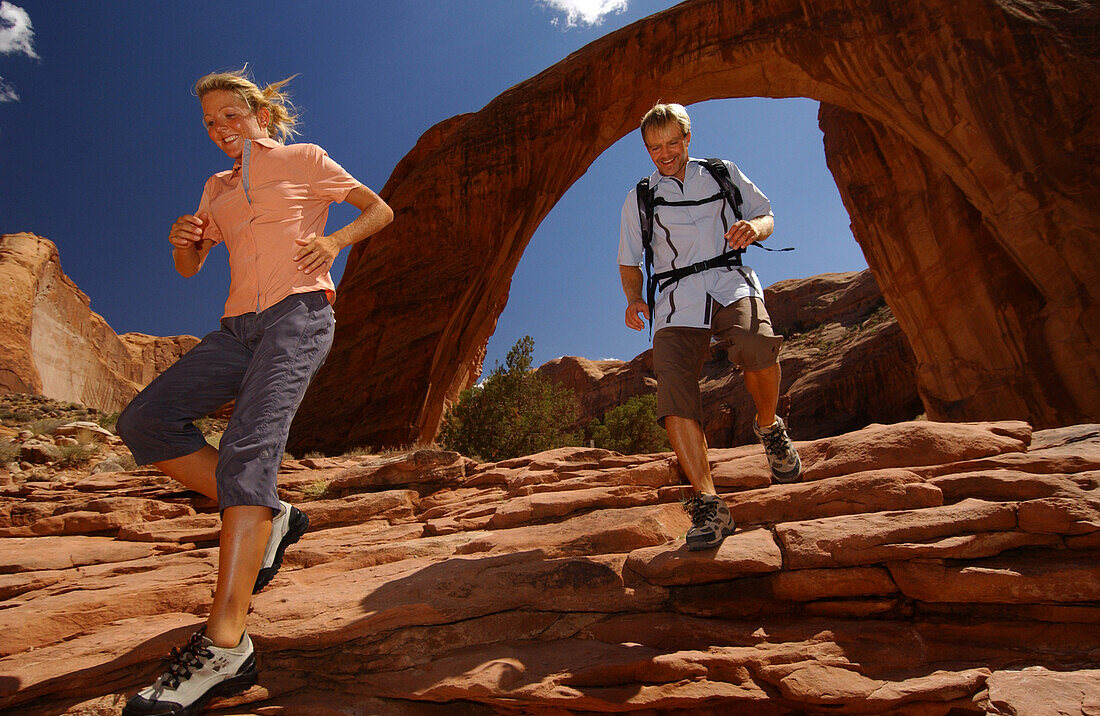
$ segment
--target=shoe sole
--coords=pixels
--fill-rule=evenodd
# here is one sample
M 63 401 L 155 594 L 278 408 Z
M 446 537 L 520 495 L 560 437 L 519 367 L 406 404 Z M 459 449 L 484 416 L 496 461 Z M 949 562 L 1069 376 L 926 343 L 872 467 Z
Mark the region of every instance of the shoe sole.
M 238 675 L 212 686 L 209 690 L 193 703 L 177 710 L 157 712 L 162 716 L 195 716 L 201 713 L 209 702 L 216 698 L 227 698 L 246 691 L 258 682 L 258 669 L 254 653 L 245 663 L 246 670 Z M 142 712 L 132 709 L 128 703 L 121 716 L 145 716 L 146 712 Z
M 262 568 L 259 572 L 252 594 L 255 594 L 262 590 L 275 576 L 281 567 L 286 549 L 291 545 L 299 541 L 309 527 L 309 517 L 297 508 L 292 506 L 289 518 L 288 530 L 281 541 L 277 549 L 271 566 Z
M 697 542 L 686 541 L 689 551 L 701 551 L 713 548 L 719 546 L 724 540 L 724 539 L 735 531 L 735 525 L 731 524 L 729 528 L 723 530 L 722 534 L 715 539 L 707 542 Z
M 788 472 L 784 473 L 778 473 L 773 470 L 772 473 L 775 482 L 782 484 L 790 484 L 799 482 L 800 480 L 802 469 L 801 462 L 799 461 L 795 468 Z

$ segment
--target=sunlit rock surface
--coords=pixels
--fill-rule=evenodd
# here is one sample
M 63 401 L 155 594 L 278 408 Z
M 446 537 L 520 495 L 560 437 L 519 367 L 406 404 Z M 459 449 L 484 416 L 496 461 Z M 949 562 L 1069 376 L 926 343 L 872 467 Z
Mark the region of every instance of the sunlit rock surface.
M 684 547 L 683 478 L 669 454 L 626 456 L 598 449 L 567 448 L 488 465 L 443 451 L 286 461 L 280 476 L 281 494 L 309 513 L 314 527 L 288 553 L 282 572 L 254 601 L 248 628 L 257 646 L 261 683 L 221 706 L 231 713 L 542 714 L 617 712 L 689 714 L 1094 714 L 1100 701 L 1100 578 L 1100 425 L 1036 431 L 1020 421 L 952 425 L 918 420 L 799 443 L 806 474 L 798 485 L 771 485 L 760 447 L 712 451 L 715 479 L 740 528 L 717 549 L 692 553 Z M 0 495 L 0 710 L 24 714 L 119 713 L 126 697 L 155 677 L 161 657 L 202 622 L 215 583 L 217 511 L 153 470 L 8 481 Z

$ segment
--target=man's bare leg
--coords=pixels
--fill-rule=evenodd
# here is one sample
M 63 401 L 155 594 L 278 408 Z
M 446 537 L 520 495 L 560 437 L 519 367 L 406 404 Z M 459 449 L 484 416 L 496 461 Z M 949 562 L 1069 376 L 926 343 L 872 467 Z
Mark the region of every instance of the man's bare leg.
M 757 426 L 764 428 L 769 427 L 775 423 L 776 417 L 775 413 L 779 394 L 781 373 L 779 362 L 770 367 L 759 371 L 744 371 L 744 378 L 745 384 L 755 404 L 757 415 Z
M 709 466 L 706 438 L 701 426 L 697 420 L 669 415 L 664 418 L 665 428 L 674 451 L 687 478 L 697 493 L 704 494 L 716 494 Z

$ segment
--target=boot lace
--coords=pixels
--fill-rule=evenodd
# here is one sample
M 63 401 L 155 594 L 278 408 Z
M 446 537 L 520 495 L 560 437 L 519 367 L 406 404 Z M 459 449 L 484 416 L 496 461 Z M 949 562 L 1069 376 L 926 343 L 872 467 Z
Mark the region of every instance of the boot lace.
M 717 505 L 715 501 L 711 500 L 704 500 L 697 496 L 695 496 L 687 501 L 684 506 L 686 512 L 691 516 L 693 527 L 700 527 L 715 519 L 717 510 Z
M 203 638 L 205 634 L 205 626 L 194 633 L 187 644 L 182 647 L 173 647 L 164 660 L 168 667 L 161 681 L 169 687 L 176 690 L 182 681 L 189 679 L 194 670 L 201 669 L 203 665 L 201 658 L 209 659 L 213 657 L 213 653 L 203 645 Z
M 790 451 L 790 442 L 783 430 L 776 426 L 772 431 L 762 433 L 762 440 L 765 446 L 765 450 L 770 454 L 774 454 L 781 459 L 787 458 Z

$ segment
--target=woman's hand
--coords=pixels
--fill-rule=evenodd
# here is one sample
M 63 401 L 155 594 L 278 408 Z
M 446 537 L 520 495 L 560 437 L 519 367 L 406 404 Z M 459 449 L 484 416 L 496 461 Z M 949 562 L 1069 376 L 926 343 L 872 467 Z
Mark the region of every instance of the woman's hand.
M 312 236 L 296 239 L 296 243 L 302 247 L 297 251 L 292 260 L 298 264 L 297 268 L 308 275 L 320 270 L 328 270 L 342 247 L 337 240 L 330 236 Z
M 178 218 L 171 228 L 169 239 L 173 247 L 183 249 L 197 249 L 203 237 L 203 231 L 206 223 L 203 218 L 193 215 L 183 215 Z

